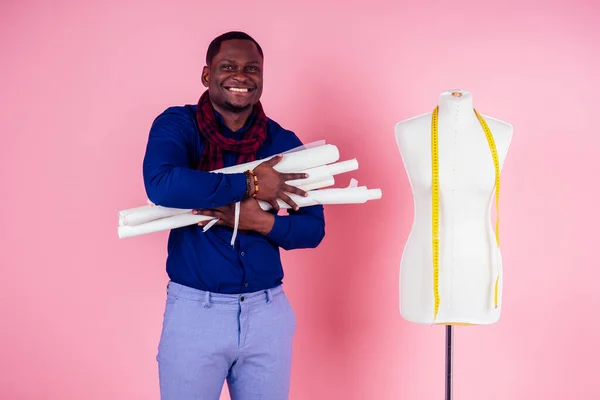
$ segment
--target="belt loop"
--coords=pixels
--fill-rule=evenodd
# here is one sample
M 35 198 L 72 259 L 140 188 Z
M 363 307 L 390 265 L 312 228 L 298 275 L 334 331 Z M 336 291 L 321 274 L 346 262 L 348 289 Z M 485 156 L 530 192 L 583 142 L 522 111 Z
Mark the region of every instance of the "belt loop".
M 267 289 L 266 291 L 267 295 L 267 304 L 270 304 L 272 300 L 272 294 L 271 289 Z
M 204 308 L 210 308 L 210 292 L 208 291 L 205 292 L 205 297 Z

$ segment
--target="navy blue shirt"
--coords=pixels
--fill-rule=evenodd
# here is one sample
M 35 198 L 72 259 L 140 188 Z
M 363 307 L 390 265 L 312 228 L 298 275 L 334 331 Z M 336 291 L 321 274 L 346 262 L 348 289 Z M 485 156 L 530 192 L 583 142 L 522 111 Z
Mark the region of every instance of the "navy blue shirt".
M 298 211 L 288 210 L 286 215 L 275 215 L 274 225 L 270 233 L 265 236 L 255 232 L 238 232 L 235 244 L 231 246 L 232 228 L 214 225 L 205 233 L 198 224 L 171 230 L 168 241 L 166 267 L 169 278 L 177 283 L 202 290 L 220 293 L 245 293 L 274 287 L 281 284 L 284 276 L 280 255 L 280 247 L 286 250 L 315 247 L 323 240 L 325 233 L 324 211 L 322 206 L 301 207 Z M 196 123 L 196 105 L 169 107 L 156 118 L 151 127 L 143 163 L 143 179 L 148 198 L 155 204 L 167 207 L 190 209 L 214 208 L 243 200 L 246 188 L 244 173 L 226 174 L 195 170 L 205 145 Z M 298 137 L 292 132 L 283 128 L 273 120 L 268 119 L 266 140 L 257 153 L 257 159 L 277 154 L 302 145 Z M 235 133 L 224 125 L 221 116 L 217 114 L 220 132 L 227 137 L 241 139 L 251 121 Z M 236 165 L 237 154 L 224 152 L 225 167 Z

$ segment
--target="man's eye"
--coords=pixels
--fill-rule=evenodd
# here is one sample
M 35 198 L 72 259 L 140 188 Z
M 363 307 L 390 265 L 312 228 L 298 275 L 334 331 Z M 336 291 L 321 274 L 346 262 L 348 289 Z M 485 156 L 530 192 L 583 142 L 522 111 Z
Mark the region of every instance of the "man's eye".
M 235 68 L 231 65 L 225 65 L 224 64 L 223 69 L 228 69 L 230 70 Z

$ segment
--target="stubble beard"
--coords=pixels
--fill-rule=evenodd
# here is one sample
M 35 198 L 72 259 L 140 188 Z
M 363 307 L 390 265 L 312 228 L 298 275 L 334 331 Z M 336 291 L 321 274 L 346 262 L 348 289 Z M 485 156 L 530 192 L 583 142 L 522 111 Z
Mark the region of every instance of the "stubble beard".
M 247 110 L 252 107 L 251 104 L 241 105 L 237 105 L 232 103 L 226 100 L 225 105 L 227 106 L 228 110 L 234 113 L 241 113 Z

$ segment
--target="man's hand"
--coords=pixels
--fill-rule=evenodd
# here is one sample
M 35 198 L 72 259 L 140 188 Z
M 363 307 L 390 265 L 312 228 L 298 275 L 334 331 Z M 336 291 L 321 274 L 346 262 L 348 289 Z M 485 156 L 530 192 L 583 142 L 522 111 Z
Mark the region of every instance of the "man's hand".
M 263 210 L 255 199 L 252 198 L 241 201 L 240 206 L 240 215 L 238 225 L 238 231 L 254 231 L 266 235 L 271 231 L 274 223 L 274 215 Z M 212 209 L 194 210 L 192 214 L 203 215 L 217 218 L 220 220 L 214 224 L 234 228 L 235 220 L 235 204 L 230 204 L 219 208 Z M 197 225 L 203 226 L 211 221 L 202 221 Z
M 280 199 L 290 206 L 293 209 L 297 211 L 299 207 L 286 193 L 293 193 L 304 197 L 308 193 L 296 187 L 286 184 L 286 181 L 308 178 L 308 174 L 302 173 L 281 173 L 275 170 L 274 166 L 282 160 L 282 156 L 278 155 L 258 165 L 254 170 L 256 176 L 258 181 L 259 190 L 256 194 L 256 199 L 265 201 L 270 204 L 275 212 L 279 211 L 279 206 L 277 200 Z M 250 195 L 254 194 L 254 184 Z

